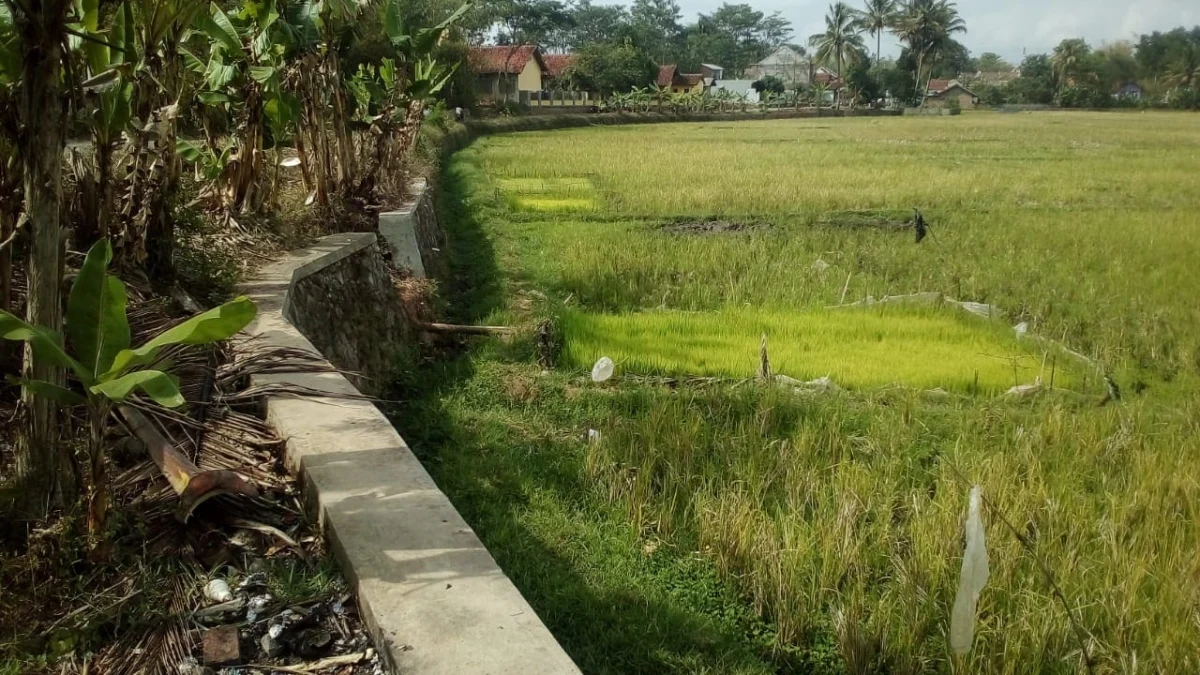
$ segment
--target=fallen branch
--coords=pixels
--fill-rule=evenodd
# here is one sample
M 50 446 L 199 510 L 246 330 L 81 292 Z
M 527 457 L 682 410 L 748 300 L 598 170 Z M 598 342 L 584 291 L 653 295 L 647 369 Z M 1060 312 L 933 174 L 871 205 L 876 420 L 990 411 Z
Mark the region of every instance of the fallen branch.
M 202 471 L 170 443 L 145 415 L 129 405 L 119 405 L 118 410 L 129 430 L 144 443 L 151 457 L 181 500 L 175 515 L 182 522 L 186 522 L 195 508 L 208 499 L 221 494 L 236 494 L 254 497 L 259 493 L 255 487 L 235 472 L 226 470 Z
M 416 323 L 417 329 L 424 332 L 454 334 L 489 335 L 508 335 L 514 333 L 516 329 L 512 327 L 500 326 L 482 326 L 460 325 L 437 323 Z
M 244 667 L 262 670 L 290 673 L 297 675 L 310 675 L 315 672 L 341 666 L 357 664 L 368 658 L 368 652 L 353 653 L 325 658 L 302 666 L 282 666 L 262 664 L 248 664 Z

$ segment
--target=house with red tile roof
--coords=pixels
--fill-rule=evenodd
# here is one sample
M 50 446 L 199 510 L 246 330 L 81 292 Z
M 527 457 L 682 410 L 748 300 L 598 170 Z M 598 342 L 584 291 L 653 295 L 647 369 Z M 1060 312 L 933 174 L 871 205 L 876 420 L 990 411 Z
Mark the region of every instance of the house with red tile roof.
M 543 75 L 543 84 L 546 89 L 554 89 L 556 84 L 566 71 L 574 65 L 577 59 L 576 54 L 570 53 L 565 54 L 544 54 L 542 58 L 545 68 Z
M 484 46 L 471 47 L 468 54 L 468 65 L 477 76 L 476 91 L 481 101 L 520 101 L 520 92 L 534 92 L 543 90 L 543 76 L 547 69 L 541 50 L 535 45 Z
M 972 108 L 978 99 L 977 95 L 956 79 L 931 79 L 928 84 L 925 105 L 933 107 L 940 107 L 947 106 L 952 99 L 957 100 L 961 108 Z
M 703 92 L 705 88 L 705 77 L 703 73 L 681 73 L 676 65 L 661 65 L 656 83 L 660 87 L 669 87 L 671 93 L 680 93 Z

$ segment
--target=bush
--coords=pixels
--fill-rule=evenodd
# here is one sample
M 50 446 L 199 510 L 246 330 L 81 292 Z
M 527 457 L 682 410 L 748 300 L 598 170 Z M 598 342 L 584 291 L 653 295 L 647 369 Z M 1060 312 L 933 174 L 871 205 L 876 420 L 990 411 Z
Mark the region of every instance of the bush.
M 508 101 L 497 105 L 497 111 L 499 115 L 507 117 L 521 116 L 525 114 L 524 108 L 516 101 Z
M 1179 87 L 1170 91 L 1167 96 L 1167 105 L 1172 108 L 1181 109 L 1200 109 L 1200 91 L 1190 87 Z
M 961 103 L 957 97 L 950 97 L 947 102 L 947 106 L 950 115 L 959 115 L 962 111 Z
M 1113 97 L 1108 93 L 1096 87 L 1087 85 L 1065 87 L 1058 92 L 1057 101 L 1060 106 L 1067 108 L 1111 108 L 1114 104 Z

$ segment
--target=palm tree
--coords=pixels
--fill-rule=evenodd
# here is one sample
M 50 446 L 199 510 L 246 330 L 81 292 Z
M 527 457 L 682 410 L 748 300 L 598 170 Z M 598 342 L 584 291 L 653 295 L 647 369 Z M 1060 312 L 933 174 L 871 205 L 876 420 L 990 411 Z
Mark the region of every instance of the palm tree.
M 876 37 L 877 43 L 875 54 L 875 61 L 879 62 L 881 47 L 881 37 L 883 32 L 891 27 L 895 21 L 898 5 L 897 0 L 866 0 L 864 10 L 858 12 L 860 25 L 870 34 Z
M 1051 59 L 1055 75 L 1060 87 L 1067 84 L 1077 77 L 1080 69 L 1091 50 L 1085 41 L 1081 39 L 1064 39 L 1053 51 Z
M 1193 43 L 1188 43 L 1183 46 L 1174 62 L 1167 69 L 1168 82 L 1169 86 L 1195 88 L 1200 86 L 1200 48 Z
M 925 65 L 930 65 L 928 78 L 932 77 L 932 65 L 938 55 L 945 53 L 954 42 L 953 35 L 966 32 L 966 25 L 958 13 L 956 4 L 947 0 L 907 0 L 903 5 L 893 28 L 898 37 L 906 44 L 916 60 L 915 83 L 923 106 L 925 89 L 921 88 L 921 80 Z
M 824 32 L 810 36 L 809 45 L 816 48 L 815 59 L 827 62 L 831 60 L 835 62 L 837 77 L 841 80 L 843 65 L 846 61 L 855 58 L 865 50 L 861 34 L 861 27 L 855 12 L 843 2 L 838 2 L 829 6 L 829 12 L 825 18 L 826 28 Z

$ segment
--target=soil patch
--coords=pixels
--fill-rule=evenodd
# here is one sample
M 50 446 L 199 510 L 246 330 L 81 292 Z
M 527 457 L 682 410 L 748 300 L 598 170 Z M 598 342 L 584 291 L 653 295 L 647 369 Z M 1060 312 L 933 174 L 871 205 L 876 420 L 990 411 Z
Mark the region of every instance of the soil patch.
M 888 229 L 894 229 L 911 228 L 913 224 L 911 211 L 886 210 L 850 210 L 829 212 L 816 221 L 816 224 L 843 227 L 866 227 Z
M 709 220 L 707 221 L 694 221 L 670 223 L 662 226 L 661 231 L 674 234 L 695 235 L 715 235 L 719 234 L 769 230 L 774 226 L 770 223 L 764 222 L 741 222 L 721 220 Z

